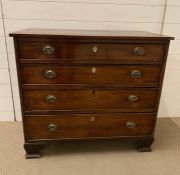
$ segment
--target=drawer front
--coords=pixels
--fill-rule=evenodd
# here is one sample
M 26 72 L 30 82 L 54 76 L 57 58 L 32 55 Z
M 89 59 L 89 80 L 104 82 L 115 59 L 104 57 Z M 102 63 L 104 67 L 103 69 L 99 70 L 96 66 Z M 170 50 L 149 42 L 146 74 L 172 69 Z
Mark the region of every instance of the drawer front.
M 22 82 L 24 84 L 107 84 L 112 83 L 110 84 L 127 83 L 159 83 L 160 74 L 161 68 L 160 66 L 152 65 L 135 65 L 131 66 L 131 65 L 108 66 L 101 66 L 97 65 L 87 66 L 55 66 L 37 65 L 39 66 L 33 65 L 29 65 L 27 66 L 22 66 L 21 68 Z
M 93 61 L 94 59 L 99 60 L 114 60 L 121 59 L 119 60 L 142 61 L 158 61 L 162 60 L 163 56 L 163 52 L 164 46 L 161 44 L 112 44 L 90 43 L 62 43 L 52 42 L 48 43 L 38 42 L 20 42 L 19 45 L 19 54 L 21 59 L 50 59 L 73 60 L 89 60 Z
M 61 90 L 34 90 L 30 89 L 28 90 L 24 90 L 23 94 L 24 102 L 24 108 L 26 111 L 37 110 L 85 110 L 90 109 L 94 110 L 105 109 L 127 109 L 127 111 L 130 109 L 140 110 L 141 109 L 151 109 L 155 108 L 158 94 L 158 89 L 132 89 L 110 90 Z
M 99 137 L 103 137 L 132 136 L 151 135 L 153 131 L 155 119 L 155 116 L 150 114 L 69 114 L 65 115 L 56 115 L 47 116 L 49 115 L 43 116 L 44 115 L 38 116 L 25 116 L 25 127 L 28 133 L 28 139 L 50 139 L 73 138 L 84 138 Z

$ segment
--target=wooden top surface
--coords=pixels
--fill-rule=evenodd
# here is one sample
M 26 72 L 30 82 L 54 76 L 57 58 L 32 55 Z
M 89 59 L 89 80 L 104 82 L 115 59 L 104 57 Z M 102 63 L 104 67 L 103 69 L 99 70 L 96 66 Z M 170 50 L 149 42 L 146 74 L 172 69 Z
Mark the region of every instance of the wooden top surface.
M 143 39 L 167 39 L 171 40 L 175 38 L 172 37 L 148 32 L 140 31 L 130 31 L 108 30 L 69 30 L 51 29 L 37 29 L 33 28 L 31 29 L 27 29 L 15 32 L 9 34 L 9 36 L 28 37 L 47 37 L 56 38 L 60 37 L 67 38 L 100 38 L 119 39 L 134 39 L 138 38 Z

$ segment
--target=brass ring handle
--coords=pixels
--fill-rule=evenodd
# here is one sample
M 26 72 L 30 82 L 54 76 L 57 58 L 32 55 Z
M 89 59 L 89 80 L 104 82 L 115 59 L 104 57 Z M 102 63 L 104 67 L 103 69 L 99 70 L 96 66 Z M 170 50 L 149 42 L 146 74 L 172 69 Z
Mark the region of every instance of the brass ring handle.
M 128 98 L 129 101 L 133 102 L 138 101 L 139 98 L 135 95 L 129 95 Z
M 44 75 L 45 77 L 50 79 L 55 77 L 56 76 L 56 72 L 52 70 L 46 70 L 44 73 Z
M 130 75 L 131 75 L 132 78 L 138 78 L 142 77 L 142 72 L 138 70 L 132 70 Z
M 126 127 L 129 128 L 135 128 L 136 127 L 136 123 L 132 121 L 127 121 L 126 123 Z
M 53 47 L 49 45 L 45 45 L 42 49 L 42 51 L 44 54 L 48 54 L 49 55 L 54 53 L 55 51 L 54 47 Z
M 58 125 L 53 123 L 49 123 L 51 124 L 48 124 L 48 131 L 53 132 L 51 131 L 56 131 L 58 129 Z
M 57 101 L 57 97 L 53 95 L 49 95 L 46 97 L 46 101 L 49 103 L 55 103 Z
M 142 47 L 135 47 L 133 50 L 134 54 L 138 56 L 144 55 L 146 52 L 144 48 Z

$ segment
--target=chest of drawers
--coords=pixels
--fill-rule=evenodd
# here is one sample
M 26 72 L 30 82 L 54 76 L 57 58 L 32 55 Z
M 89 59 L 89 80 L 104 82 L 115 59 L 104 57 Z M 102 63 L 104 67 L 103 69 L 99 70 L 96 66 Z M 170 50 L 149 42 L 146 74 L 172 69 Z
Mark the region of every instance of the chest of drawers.
M 11 33 L 14 38 L 16 58 L 22 111 L 25 142 L 24 147 L 27 154 L 27 158 L 32 158 L 39 157 L 40 150 L 48 143 L 53 141 L 68 140 L 93 139 L 131 139 L 135 140 L 139 151 L 150 151 L 154 138 L 154 132 L 159 103 L 168 51 L 169 43 L 172 37 L 143 32 L 103 31 L 78 31 L 58 30 L 36 29 L 27 29 L 22 31 Z

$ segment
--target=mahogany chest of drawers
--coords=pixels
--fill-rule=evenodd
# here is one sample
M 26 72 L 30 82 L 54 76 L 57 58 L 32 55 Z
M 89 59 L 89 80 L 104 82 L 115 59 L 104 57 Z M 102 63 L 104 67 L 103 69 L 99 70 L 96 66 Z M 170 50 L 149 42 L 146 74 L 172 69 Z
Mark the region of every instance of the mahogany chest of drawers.
M 35 29 L 28 29 L 21 31 L 9 34 L 14 37 L 16 57 L 22 111 L 25 141 L 24 147 L 28 158 L 40 157 L 39 152 L 48 142 L 63 140 L 118 138 L 135 139 L 139 151 L 150 151 L 154 138 L 154 132 L 163 80 L 169 44 L 171 37 L 145 32 L 102 31 L 81 31 L 59 30 Z

